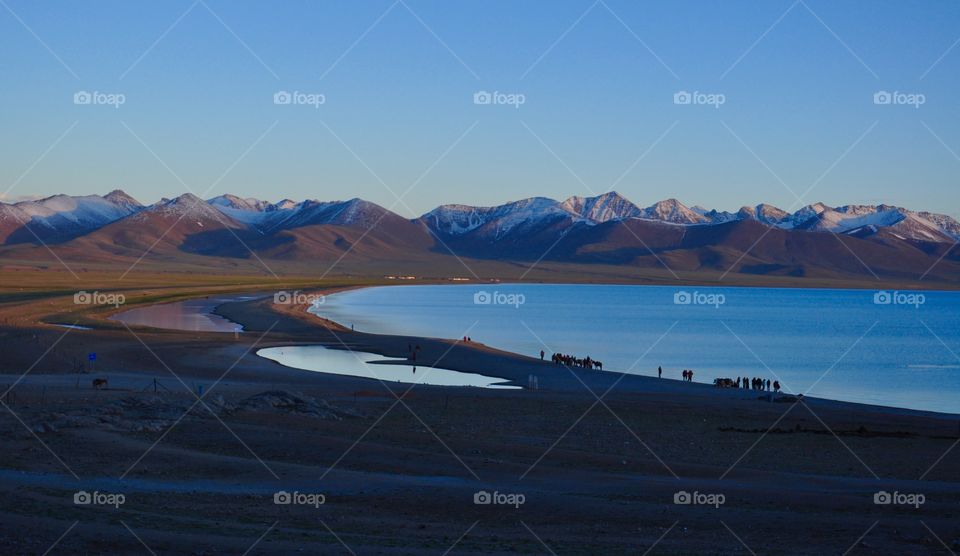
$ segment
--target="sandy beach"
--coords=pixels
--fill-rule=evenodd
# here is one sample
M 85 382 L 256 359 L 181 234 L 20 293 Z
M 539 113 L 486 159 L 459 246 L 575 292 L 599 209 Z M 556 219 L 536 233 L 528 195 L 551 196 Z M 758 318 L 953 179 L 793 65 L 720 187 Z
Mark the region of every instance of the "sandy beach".
M 957 416 L 814 399 L 773 403 L 745 390 L 720 390 L 701 384 L 562 367 L 474 342 L 359 333 L 306 313 L 305 306 L 272 304 L 272 298 L 220 305 L 215 312 L 244 326 L 243 334 L 197 333 L 124 326 L 104 318 L 109 312 L 78 314 L 61 295 L 9 300 L 0 307 L 0 335 L 5 349 L 2 484 L 0 543 L 10 553 L 41 554 L 54 543 L 64 552 L 143 553 L 145 545 L 157 553 L 271 553 L 442 554 L 446 553 L 665 554 L 939 554 L 959 546 L 960 459 Z M 290 369 L 254 355 L 261 347 L 318 344 L 403 358 L 411 342 L 422 347 L 417 363 L 505 378 L 524 387 L 530 375 L 538 376 L 538 391 L 404 385 Z M 74 504 L 78 491 L 124 495 L 123 504 Z M 77 363 L 96 350 L 96 369 L 77 374 Z M 66 329 L 41 322 L 78 322 L 92 330 Z M 292 504 L 275 504 L 276 493 L 290 493 Z M 105 390 L 92 389 L 95 377 L 110 380 Z

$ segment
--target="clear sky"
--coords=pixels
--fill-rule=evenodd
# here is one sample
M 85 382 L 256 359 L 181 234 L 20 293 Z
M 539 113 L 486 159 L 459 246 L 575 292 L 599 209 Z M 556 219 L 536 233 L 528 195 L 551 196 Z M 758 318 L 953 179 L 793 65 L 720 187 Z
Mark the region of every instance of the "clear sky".
M 728 211 L 763 201 L 793 209 L 809 202 L 891 204 L 958 215 L 960 193 L 960 1 L 826 1 L 562 1 L 282 0 L 276 1 L 204 0 L 132 1 L 0 0 L 0 191 L 9 199 L 58 193 L 104 193 L 119 186 L 145 203 L 191 191 L 210 197 L 225 193 L 276 200 L 365 198 L 412 217 L 443 203 L 494 204 L 535 195 L 557 198 L 602 193 L 612 187 L 643 207 L 665 197 Z M 277 91 L 323 95 L 323 104 L 274 104 Z M 122 106 L 102 94 L 86 105 L 73 102 L 77 91 L 123 94 Z M 490 104 L 474 104 L 477 91 L 504 92 Z M 904 92 L 889 104 L 874 104 L 877 91 Z M 674 104 L 679 91 L 703 93 L 690 104 Z M 295 102 L 321 99 L 300 95 Z

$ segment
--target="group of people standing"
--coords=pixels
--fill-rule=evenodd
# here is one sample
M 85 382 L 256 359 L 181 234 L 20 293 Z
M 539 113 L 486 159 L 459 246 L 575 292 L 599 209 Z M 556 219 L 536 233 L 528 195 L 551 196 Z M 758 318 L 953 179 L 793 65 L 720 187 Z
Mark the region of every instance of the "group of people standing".
M 568 366 L 574 366 L 589 369 L 593 369 L 602 370 L 603 366 L 602 362 L 594 360 L 590 357 L 578 358 L 572 355 L 555 353 L 551 356 L 552 363 L 561 364 Z M 541 358 L 542 360 L 545 354 L 541 350 Z
M 764 379 L 756 377 L 752 378 L 744 377 L 737 377 L 736 382 L 736 387 L 746 389 L 749 382 L 749 389 L 759 391 L 771 391 L 771 387 L 775 393 L 780 391 L 780 384 L 778 380 L 774 380 L 771 384 L 771 379 Z

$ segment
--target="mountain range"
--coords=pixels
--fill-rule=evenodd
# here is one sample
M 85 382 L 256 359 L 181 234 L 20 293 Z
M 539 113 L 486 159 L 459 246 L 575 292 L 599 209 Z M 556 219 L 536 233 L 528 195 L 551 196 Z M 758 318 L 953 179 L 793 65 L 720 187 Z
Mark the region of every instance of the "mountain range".
M 614 191 L 593 197 L 573 197 L 560 201 L 538 196 L 492 207 L 444 204 L 415 219 L 404 218 L 376 204 L 356 198 L 347 201 L 283 200 L 276 203 L 226 194 L 205 201 L 189 193 L 145 206 L 118 189 L 105 195 L 63 196 L 0 205 L 0 258 L 29 258 L 29 250 L 51 249 L 65 257 L 90 261 L 145 257 L 165 261 L 184 256 L 320 261 L 342 258 L 431 262 L 434 258 L 454 256 L 482 260 L 592 264 L 705 271 L 794 276 L 872 276 L 894 279 L 916 279 L 929 273 L 928 280 L 958 281 L 960 264 L 955 243 L 960 239 L 960 224 L 952 217 L 887 205 L 849 205 L 833 207 L 818 202 L 790 212 L 764 203 L 730 212 L 687 206 L 673 198 L 642 208 Z

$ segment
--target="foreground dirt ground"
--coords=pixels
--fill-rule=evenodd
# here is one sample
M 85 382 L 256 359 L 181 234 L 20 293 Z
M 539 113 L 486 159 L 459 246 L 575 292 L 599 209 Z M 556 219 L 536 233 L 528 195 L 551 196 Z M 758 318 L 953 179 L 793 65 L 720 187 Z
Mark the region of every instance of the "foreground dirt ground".
M 238 336 L 129 329 L 97 321 L 98 330 L 74 330 L 29 324 L 23 307 L 0 314 L 3 352 L 0 471 L 0 545 L 5 553 L 214 554 L 236 553 L 475 554 L 947 554 L 960 548 L 960 454 L 957 417 L 825 402 L 771 403 L 746 393 L 721 392 L 702 385 L 630 377 L 618 382 L 605 373 L 576 376 L 564 369 L 485 348 L 422 338 L 423 360 L 508 378 L 540 375 L 541 391 L 416 387 L 290 370 L 253 355 L 257 347 L 309 342 L 340 343 L 389 355 L 402 353 L 410 339 L 370 336 L 322 327 L 252 302 L 223 308 L 248 329 Z M 91 350 L 98 353 L 96 372 L 77 373 L 77 366 Z M 80 491 L 97 497 L 92 504 L 74 503 Z M 107 389 L 93 390 L 93 378 L 109 378 Z M 298 504 L 281 504 L 285 492 Z

